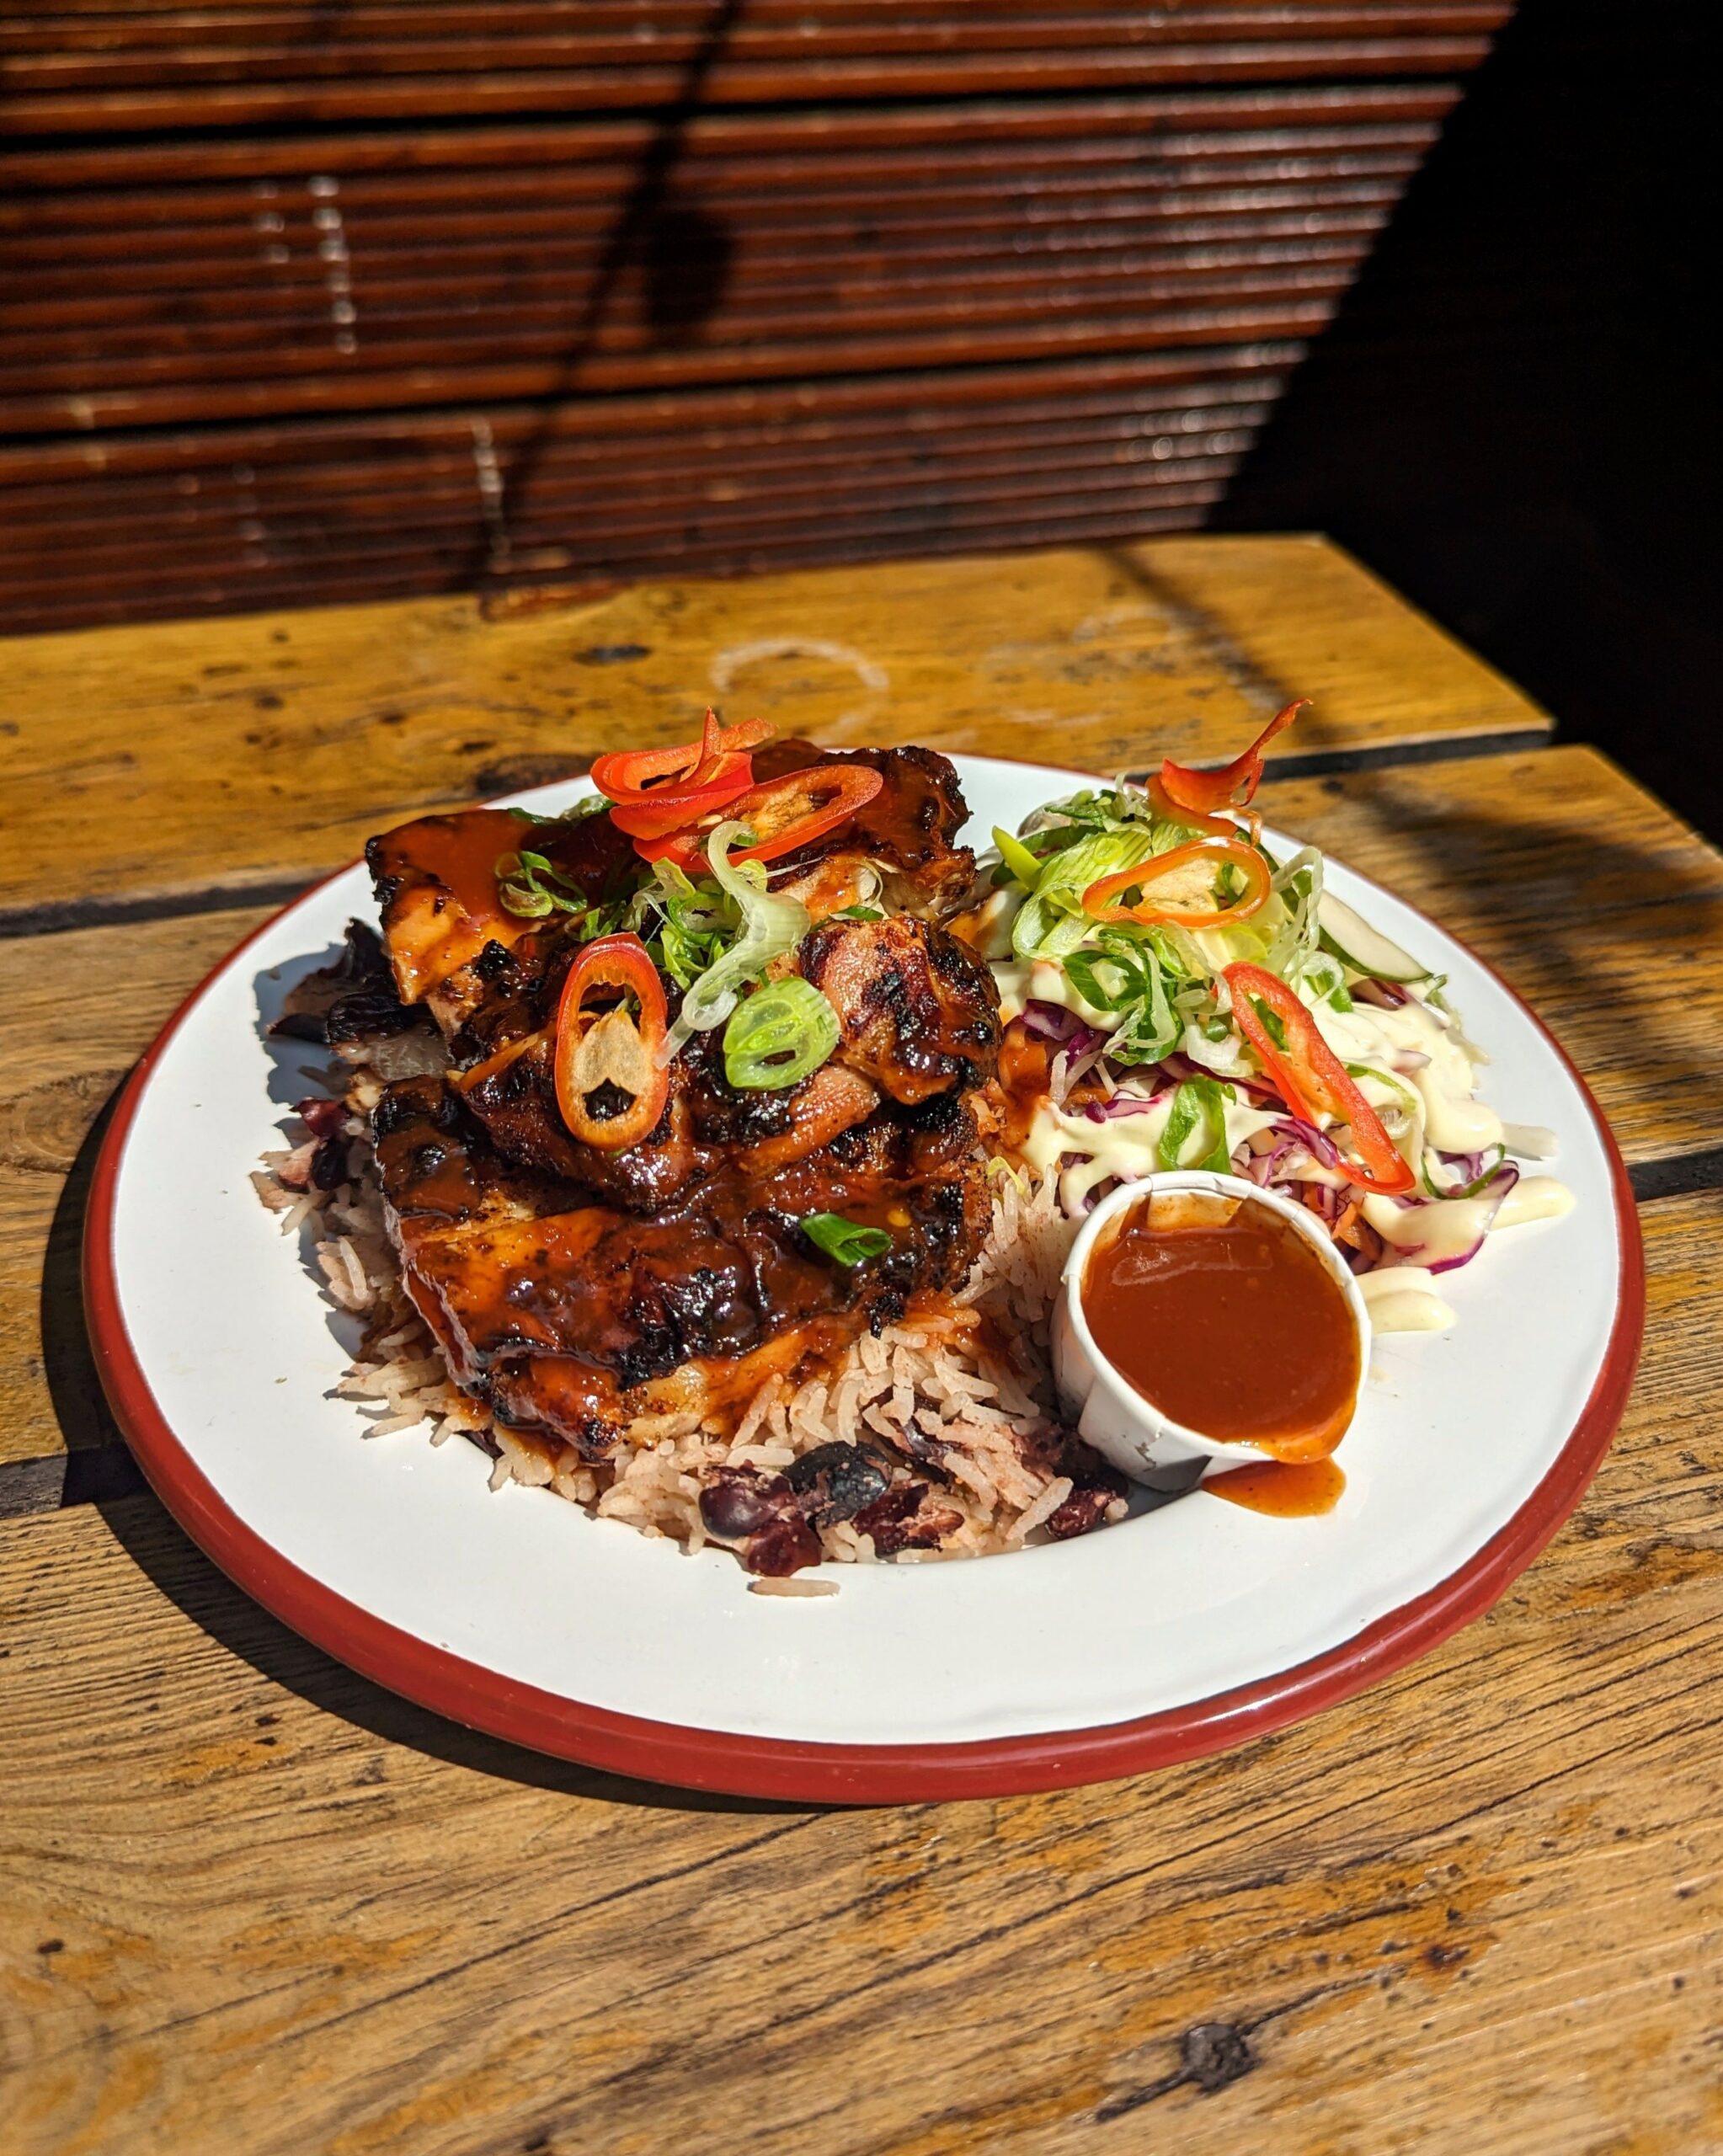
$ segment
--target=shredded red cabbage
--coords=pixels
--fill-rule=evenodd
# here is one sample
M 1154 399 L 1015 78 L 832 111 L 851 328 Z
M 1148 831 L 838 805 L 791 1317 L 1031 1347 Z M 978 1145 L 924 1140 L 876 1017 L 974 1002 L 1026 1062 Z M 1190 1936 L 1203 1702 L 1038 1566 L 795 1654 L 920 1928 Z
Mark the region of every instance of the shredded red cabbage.
M 1102 1123 L 1115 1118 L 1147 1113 L 1164 1102 L 1169 1096 L 1165 1090 L 1147 1099 L 1134 1095 L 1117 1094 L 1106 1102 L 1091 1102 L 1086 1104 L 1085 1113 L 1092 1122 Z
M 1063 1006 L 1038 1000 L 1032 1000 L 1026 1004 L 1022 1015 L 1025 1031 L 1032 1036 L 1067 1047 L 1075 1054 L 1105 1038 Z
M 1432 1276 L 1456 1269 L 1470 1262 L 1482 1247 L 1502 1201 L 1521 1177 L 1519 1170 L 1512 1162 L 1505 1163 L 1501 1173 L 1475 1203 L 1487 1203 L 1490 1206 L 1477 1238 L 1465 1251 L 1450 1258 L 1438 1260 L 1427 1267 Z M 1401 1252 L 1402 1261 L 1406 1262 L 1411 1254 Z

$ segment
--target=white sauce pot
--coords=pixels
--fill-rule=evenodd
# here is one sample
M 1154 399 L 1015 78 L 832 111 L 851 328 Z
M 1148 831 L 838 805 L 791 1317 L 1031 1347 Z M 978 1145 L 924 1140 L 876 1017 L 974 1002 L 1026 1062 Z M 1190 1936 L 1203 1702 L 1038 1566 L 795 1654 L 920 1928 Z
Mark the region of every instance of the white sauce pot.
M 1146 1204 L 1153 1196 L 1188 1192 L 1238 1199 L 1276 1213 L 1306 1239 L 1344 1296 L 1358 1339 L 1358 1385 L 1352 1405 L 1354 1413 L 1369 1363 L 1371 1325 L 1364 1299 L 1348 1266 L 1323 1225 L 1309 1210 L 1242 1178 L 1199 1170 L 1163 1172 L 1116 1187 L 1090 1213 L 1070 1249 L 1053 1317 L 1054 1366 L 1061 1402 L 1083 1439 L 1129 1477 L 1160 1490 L 1188 1487 L 1214 1470 L 1262 1462 L 1268 1455 L 1254 1445 L 1219 1442 L 1166 1416 L 1104 1358 L 1094 1342 L 1081 1305 L 1080 1285 L 1092 1251 L 1120 1215 Z

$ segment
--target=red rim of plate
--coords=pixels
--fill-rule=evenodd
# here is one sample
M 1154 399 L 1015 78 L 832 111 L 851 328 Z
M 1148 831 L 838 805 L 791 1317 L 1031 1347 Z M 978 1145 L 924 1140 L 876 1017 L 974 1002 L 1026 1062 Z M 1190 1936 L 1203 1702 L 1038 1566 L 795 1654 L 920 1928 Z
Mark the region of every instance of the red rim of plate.
M 317 882 L 253 931 L 197 985 L 163 1028 L 125 1086 L 95 1166 L 83 1242 L 84 1302 L 94 1358 L 114 1415 L 150 1484 L 183 1529 L 234 1582 L 297 1633 L 365 1677 L 458 1723 L 539 1752 L 643 1780 L 766 1799 L 823 1803 L 877 1804 L 1005 1796 L 1075 1786 L 1158 1769 L 1244 1742 L 1337 1704 L 1411 1662 L 1491 1607 L 1564 1524 L 1602 1461 L 1624 1412 L 1638 1361 L 1645 1313 L 1644 1257 L 1634 1198 L 1618 1145 L 1594 1097 L 1560 1043 L 1495 969 L 1432 921 L 1431 926 L 1465 951 L 1523 1011 L 1573 1079 L 1587 1105 L 1610 1165 L 1620 1256 L 1616 1313 L 1599 1374 L 1575 1427 L 1538 1487 L 1496 1535 L 1443 1581 L 1335 1648 L 1254 1684 L 1127 1721 L 1069 1731 L 944 1743 L 872 1745 L 765 1738 L 646 1720 L 583 1704 L 487 1669 L 379 1620 L 288 1561 L 223 1502 L 169 1427 L 151 1390 L 124 1322 L 114 1257 L 114 1209 L 127 1138 L 155 1063 L 215 979 L 282 917 L 348 870 Z

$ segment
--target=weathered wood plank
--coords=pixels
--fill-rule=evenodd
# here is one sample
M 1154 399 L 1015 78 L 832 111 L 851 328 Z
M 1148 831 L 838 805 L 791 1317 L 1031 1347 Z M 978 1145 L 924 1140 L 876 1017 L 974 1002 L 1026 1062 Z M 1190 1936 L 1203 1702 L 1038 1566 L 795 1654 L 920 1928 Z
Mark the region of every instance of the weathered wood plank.
M 1723 1120 L 1723 1071 L 1714 1046 L 1723 1025 L 1723 977 L 1701 960 L 1723 930 L 1723 860 L 1590 750 L 1562 749 L 1274 785 L 1262 798 L 1271 817 L 1412 897 L 1493 961 L 1555 1027 L 1593 1086 L 1630 1162 L 1705 1154 Z M 259 916 L 246 909 L 0 942 L 0 1466 L 114 1440 L 83 1341 L 76 1251 L 91 1123 L 128 1064 L 188 989 Z M 66 977 L 80 984 L 74 1002 L 64 995 Z
M 691 40 L 680 59 L 630 68 L 580 64 L 580 55 L 557 54 L 549 65 L 515 65 L 506 52 L 471 43 L 421 73 L 362 72 L 323 78 L 305 59 L 317 46 L 271 55 L 275 65 L 205 82 L 56 88 L 70 72 L 20 59 L 8 69 L 19 84 L 0 113 L 0 136 L 24 139 L 67 132 L 111 134 L 138 130 L 334 124 L 673 106 L 696 93 L 719 105 L 1021 95 L 1038 93 L 1310 82 L 1332 83 L 1464 76 L 1487 55 L 1487 33 L 1454 35 L 1253 38 L 1134 46 L 1105 36 L 1090 45 L 1038 51 L 976 50 L 967 35 L 946 53 L 863 51 L 827 56 L 731 57 L 709 36 Z M 1179 24 L 1177 11 L 1159 19 Z
M 468 598 L 17 639 L 8 646 L 0 721 L 15 730 L 0 776 L 0 910 L 310 875 L 352 855 L 368 830 L 431 803 L 464 801 L 584 768 L 601 749 L 685 735 L 709 697 L 836 741 L 926 739 L 949 747 L 1070 761 L 1110 770 L 1150 752 L 1219 756 L 1286 696 L 1317 699 L 1301 727 L 1303 750 L 1539 728 L 1548 723 L 1520 694 L 1323 540 L 1297 538 L 1173 540 L 1048 555 L 904 563 L 727 583 L 648 583 L 596 597 L 531 595 L 489 618 Z
M 919 2156 L 1004 2147 L 1039 2156 L 1171 2137 L 1193 2156 L 1486 2146 L 1495 2156 L 1708 2148 L 1723 2136 L 1714 2033 L 1723 2000 L 1723 1833 L 1715 1801 L 1723 1549 L 1723 1195 L 1711 1193 L 1648 1213 L 1652 1309 L 1646 1371 L 1621 1436 L 1575 1522 L 1491 1616 L 1369 1695 L 1230 1757 L 1088 1791 L 990 1803 L 819 1815 L 684 1799 L 534 1759 L 437 1722 L 352 1678 L 283 1631 L 205 1565 L 147 1497 L 0 1527 L 0 1598 L 9 1664 L 0 1726 L 8 2130 L 20 2156 L 161 2148 L 256 2152 L 642 2152 L 663 2148 Z

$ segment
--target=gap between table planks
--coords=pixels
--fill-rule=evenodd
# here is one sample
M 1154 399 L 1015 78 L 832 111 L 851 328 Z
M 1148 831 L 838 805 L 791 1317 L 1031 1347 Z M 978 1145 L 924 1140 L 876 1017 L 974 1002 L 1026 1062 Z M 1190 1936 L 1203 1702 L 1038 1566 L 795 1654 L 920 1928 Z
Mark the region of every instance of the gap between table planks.
M 1235 1753 L 1111 1785 L 1028 1799 L 825 1813 L 627 1785 L 463 1732 L 376 1689 L 287 1632 L 213 1571 L 147 1495 L 0 1527 L 8 1716 L 0 1977 L 9 2001 L 8 2148 L 23 2156 L 155 2148 L 227 2156 L 240 2119 L 248 2156 L 416 2151 L 429 2156 L 641 2156 L 659 2148 L 910 2156 L 1176 2145 L 1197 2156 L 1268 2146 L 1301 2156 L 1487 2147 L 1493 2156 L 1660 2155 L 1722 2143 L 1723 1831 L 1715 1800 L 1723 1469 L 1723 1193 L 1709 1191 L 1649 1209 L 1650 1353 L 1619 1437 L 1574 1520 L 1491 1614 L 1368 1694 Z
M 1278 782 L 1262 798 L 1271 820 L 1310 838 L 1419 904 L 1496 964 L 1561 1038 L 1593 1087 L 1647 1196 L 1720 1179 L 1716 1134 L 1723 1121 L 1723 969 L 1704 961 L 1723 938 L 1723 859 L 1593 750 L 1561 747 Z M 131 1477 L 88 1359 L 78 1284 L 78 1241 L 97 1120 L 133 1060 L 178 1001 L 264 915 L 250 907 L 169 921 L 101 926 L 0 944 L 0 1513 L 44 1509 L 125 1487 Z
M 19 933 L 285 897 L 357 851 L 368 833 L 433 805 L 457 805 L 583 771 L 602 749 L 687 739 L 708 699 L 834 744 L 910 740 L 1112 771 L 1156 752 L 1221 760 L 1290 696 L 1316 700 L 1272 755 L 1339 760 L 1361 751 L 1534 740 L 1549 733 L 1548 717 L 1326 539 L 1175 538 L 1108 547 L 699 582 L 652 582 L 603 592 L 526 593 L 486 609 L 470 596 L 8 639 L 1 687 L 0 932 Z

